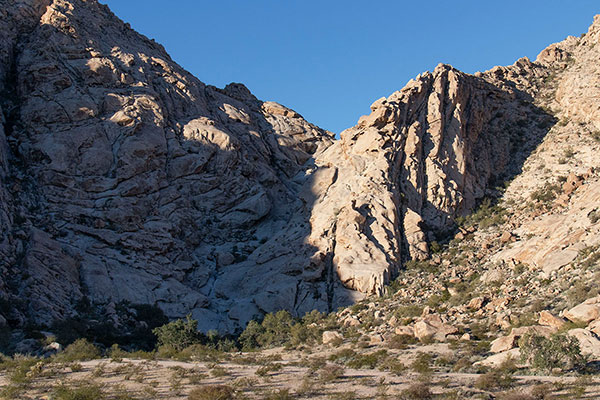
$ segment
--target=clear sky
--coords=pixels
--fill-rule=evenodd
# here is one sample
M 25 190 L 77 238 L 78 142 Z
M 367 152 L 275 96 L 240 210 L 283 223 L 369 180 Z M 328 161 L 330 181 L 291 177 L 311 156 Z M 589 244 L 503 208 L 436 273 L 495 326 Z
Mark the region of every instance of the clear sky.
M 405 1 L 400 0 L 205 0 L 100 0 L 135 29 L 163 44 L 174 60 L 206 83 L 221 87 L 231 82 L 243 82 L 259 99 L 276 101 L 296 110 L 311 122 L 336 133 L 354 125 L 361 115 L 369 113 L 369 104 L 400 89 L 413 77 L 443 62 L 470 73 L 512 63 L 524 55 L 533 59 L 549 44 L 585 32 L 600 9 L 599 0 L 506 0 L 502 1 L 468 0 Z

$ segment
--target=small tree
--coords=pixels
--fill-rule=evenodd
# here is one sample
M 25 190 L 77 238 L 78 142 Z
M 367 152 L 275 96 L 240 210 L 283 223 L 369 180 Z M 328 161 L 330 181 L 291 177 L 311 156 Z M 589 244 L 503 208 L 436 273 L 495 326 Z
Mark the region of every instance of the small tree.
M 176 320 L 152 330 L 153 334 L 157 336 L 157 341 L 159 346 L 170 346 L 179 351 L 180 351 L 187 347 L 201 342 L 201 336 L 197 329 L 198 322 L 190 317 L 192 315 L 187 315 L 185 320 L 181 319 Z
M 521 354 L 521 360 L 530 364 L 534 369 L 548 372 L 555 368 L 559 368 L 563 370 L 578 369 L 583 369 L 586 364 L 586 359 L 581 353 L 579 343 L 577 339 L 571 336 L 565 335 L 554 335 L 549 338 L 537 335 L 527 334 L 522 337 L 519 342 L 519 346 Z

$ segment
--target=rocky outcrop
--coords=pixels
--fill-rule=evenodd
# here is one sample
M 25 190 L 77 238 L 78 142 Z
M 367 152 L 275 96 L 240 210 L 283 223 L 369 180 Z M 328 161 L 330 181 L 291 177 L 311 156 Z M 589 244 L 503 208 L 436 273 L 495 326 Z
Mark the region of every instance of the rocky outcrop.
M 0 256 L 0 319 L 15 327 L 28 321 L 45 325 L 75 314 L 77 302 L 89 299 L 97 308 L 120 302 L 157 304 L 172 319 L 192 313 L 202 328 L 232 332 L 263 313 L 286 308 L 298 316 L 314 309 L 329 311 L 369 294 L 382 294 L 386 283 L 400 273 L 404 260 L 428 258 L 430 244 L 453 229 L 455 218 L 468 214 L 484 197 L 498 193 L 496 187 L 520 172 L 523 163 L 556 120 L 535 102 L 546 79 L 558 69 L 570 68 L 570 57 L 581 43 L 595 40 L 595 28 L 583 39 L 570 39 L 543 52 L 535 63 L 523 58 L 511 66 L 469 76 L 445 64 L 410 81 L 405 88 L 371 105 L 372 113 L 341 134 L 340 140 L 304 120 L 298 113 L 276 103 L 259 101 L 240 83 L 220 89 L 203 84 L 172 61 L 160 45 L 136 33 L 95 0 L 0 0 L 0 27 L 5 34 L 0 40 Z M 456 330 L 428 321 L 424 330 L 434 327 L 444 338 Z M 574 101 L 566 91 L 556 91 L 557 101 L 566 105 Z M 520 246 L 519 231 L 502 244 Z M 583 192 L 579 181 L 567 200 Z
M 533 79 L 545 74 L 544 68 L 521 59 L 512 67 L 496 69 L 478 76 L 464 74 L 446 65 L 440 65 L 431 73 L 422 74 L 400 91 L 373 104 L 371 115 L 361 118 L 357 126 L 341 133 L 341 140 L 316 157 L 319 174 L 314 177 L 325 190 L 312 209 L 310 242 L 316 247 L 333 253 L 333 262 L 342 281 L 348 287 L 362 292 L 381 293 L 386 282 L 398 273 L 403 260 L 424 258 L 429 255 L 428 243 L 453 228 L 455 218 L 466 214 L 499 183 L 513 175 L 527 155 L 546 132 L 544 122 L 551 117 L 530 103 L 530 94 L 515 88 L 511 75 L 529 75 Z
M 19 298 L 29 300 L 9 311 L 11 323 L 19 323 L 27 318 L 42 325 L 71 315 L 77 302 L 85 296 L 97 304 L 122 301 L 157 304 L 172 318 L 192 312 L 205 329 L 231 330 L 263 312 L 286 308 L 300 314 L 311 309 L 330 309 L 333 277 L 320 270 L 306 268 L 314 251 L 301 243 L 307 231 L 304 215 L 312 200 L 298 197 L 313 155 L 332 144 L 332 135 L 306 122 L 299 114 L 275 103 L 258 101 L 242 84 L 232 84 L 221 90 L 204 84 L 177 66 L 158 44 L 134 32 L 97 1 L 2 1 L 3 36 L 0 69 L 3 117 L 0 138 L 0 233 L 2 277 L 13 277 L 0 288 L 6 302 Z M 292 253 L 289 243 L 298 242 Z

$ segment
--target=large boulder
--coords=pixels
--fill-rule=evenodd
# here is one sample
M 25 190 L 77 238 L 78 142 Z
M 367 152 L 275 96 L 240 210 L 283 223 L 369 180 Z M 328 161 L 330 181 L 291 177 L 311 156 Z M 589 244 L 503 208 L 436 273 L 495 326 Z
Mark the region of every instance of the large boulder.
M 563 313 L 564 317 L 568 319 L 573 322 L 579 322 L 588 323 L 592 321 L 600 318 L 600 304 L 596 303 L 588 303 L 584 302 L 568 310 Z
M 568 330 L 567 334 L 571 336 L 576 338 L 579 342 L 580 348 L 582 354 L 590 356 L 594 360 L 600 360 L 600 341 L 597 335 L 590 331 L 586 329 L 577 328 L 577 329 Z

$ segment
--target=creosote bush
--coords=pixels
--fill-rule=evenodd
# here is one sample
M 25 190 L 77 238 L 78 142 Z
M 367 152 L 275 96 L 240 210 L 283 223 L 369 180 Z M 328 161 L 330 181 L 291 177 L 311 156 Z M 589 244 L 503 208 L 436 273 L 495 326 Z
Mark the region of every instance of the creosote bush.
M 57 400 L 101 400 L 106 398 L 106 397 L 102 390 L 101 386 L 93 383 L 76 382 L 70 386 L 66 384 L 62 384 L 54 388 L 52 395 L 52 399 Z
M 402 391 L 400 397 L 403 400 L 425 400 L 432 399 L 433 395 L 429 387 L 424 383 L 417 383 L 412 385 L 408 388 Z
M 587 363 L 585 358 L 581 353 L 578 340 L 574 337 L 562 334 L 556 334 L 548 338 L 541 336 L 528 334 L 522 337 L 519 341 L 519 346 L 521 354 L 521 360 L 530 364 L 533 369 L 545 372 L 550 372 L 556 368 L 563 370 L 580 370 L 584 369 Z
M 192 390 L 188 396 L 188 400 L 231 400 L 235 398 L 235 392 L 230 386 L 222 385 L 207 385 Z
M 289 312 L 281 310 L 275 313 L 268 313 L 261 322 L 251 320 L 238 339 L 241 350 L 248 351 L 260 348 L 278 346 L 284 345 L 289 346 L 294 346 L 319 342 L 321 338 L 323 330 L 328 329 L 335 329 L 337 325 L 334 318 L 330 318 L 325 315 L 315 310 L 307 314 L 301 319 L 294 319 Z
M 153 332 L 157 338 L 159 346 L 170 346 L 176 350 L 180 351 L 187 347 L 200 342 L 200 337 L 197 328 L 197 321 L 192 319 L 190 315 L 188 315 L 185 320 L 179 319 L 154 329 Z
M 85 339 L 78 339 L 71 344 L 67 346 L 63 352 L 57 354 L 56 357 L 57 361 L 66 362 L 85 361 L 90 360 L 97 359 L 101 357 L 100 349 L 93 344 L 89 342 Z

